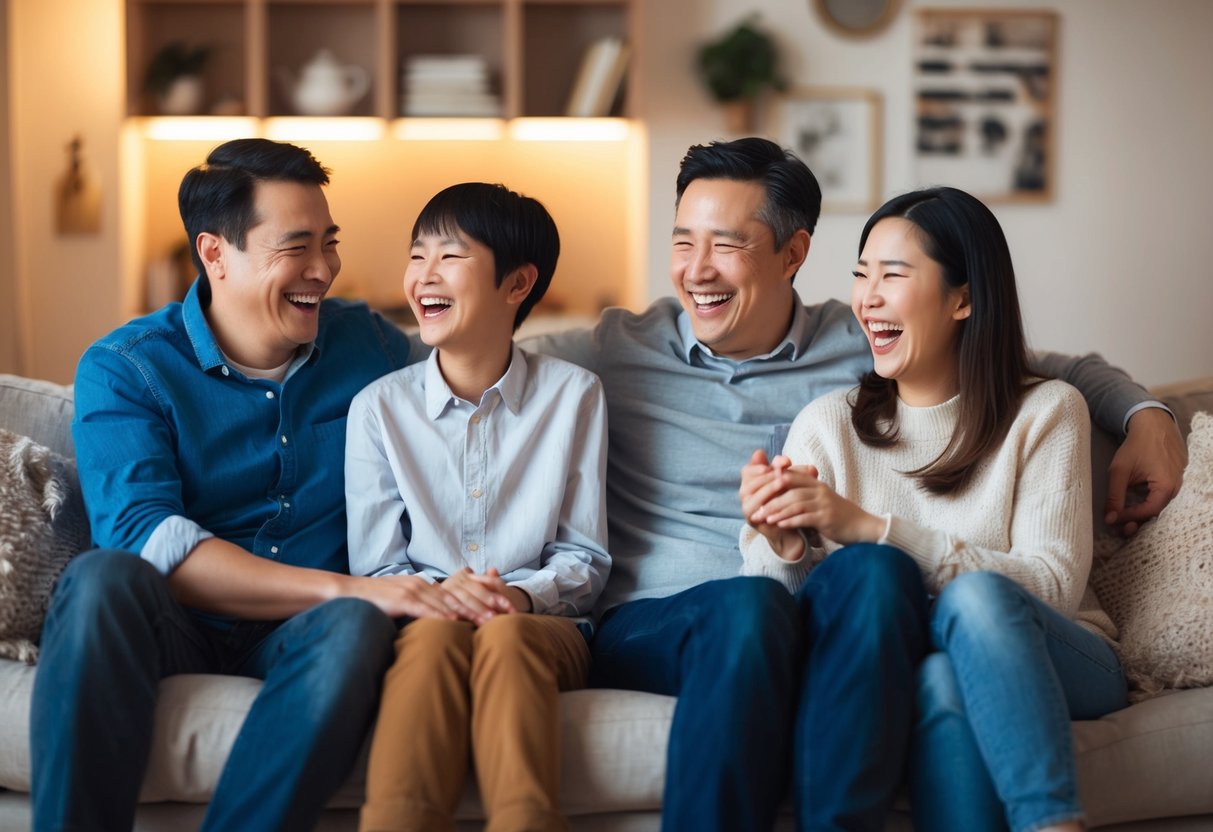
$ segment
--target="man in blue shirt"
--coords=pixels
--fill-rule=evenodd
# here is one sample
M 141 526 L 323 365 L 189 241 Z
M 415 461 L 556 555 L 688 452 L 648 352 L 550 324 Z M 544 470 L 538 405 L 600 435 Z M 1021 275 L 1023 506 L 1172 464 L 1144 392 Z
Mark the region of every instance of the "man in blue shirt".
M 359 304 L 325 299 L 340 268 L 337 232 L 322 189 L 329 173 L 303 148 L 253 138 L 225 143 L 183 179 L 178 201 L 199 276 L 185 299 L 117 329 L 86 350 L 76 371 L 74 441 L 96 549 L 71 561 L 55 588 L 43 635 L 31 717 L 33 823 L 36 829 L 131 829 L 150 746 L 159 679 L 179 673 L 221 673 L 265 679 L 221 775 L 203 825 L 212 830 L 290 830 L 311 828 L 331 794 L 349 773 L 375 712 L 381 676 L 393 659 L 394 618 L 418 611 L 417 589 L 390 578 L 351 577 L 347 567 L 343 474 L 346 413 L 353 396 L 373 379 L 406 365 L 410 343 L 397 329 Z
M 663 806 L 663 829 L 734 832 L 769 829 L 787 789 L 790 747 L 794 744 L 801 829 L 879 829 L 902 775 L 903 749 L 883 746 L 883 736 L 908 736 L 914 693 L 888 684 L 875 670 L 894 662 L 913 668 L 924 649 L 901 623 L 922 613 L 904 602 L 898 583 L 912 578 L 877 562 L 840 561 L 814 571 L 817 593 L 811 610 L 797 610 L 789 593 L 768 578 L 739 577 L 740 469 L 756 448 L 777 454 L 793 418 L 807 402 L 830 390 L 852 386 L 872 366 L 867 341 L 845 303 L 804 306 L 791 282 L 807 256 L 822 197 L 814 176 L 802 162 L 763 138 L 691 147 L 679 170 L 671 262 L 674 297 L 657 300 L 642 314 L 608 309 L 594 328 L 527 341 L 524 347 L 569 359 L 600 375 L 607 401 L 609 433 L 607 495 L 612 574 L 598 606 L 603 615 L 592 648 L 591 684 L 679 696 L 670 734 Z M 1161 510 L 1177 489 L 1184 462 L 1183 442 L 1168 412 L 1155 408 L 1144 390 L 1096 357 L 1037 356 L 1041 370 L 1079 387 L 1103 428 L 1126 437 L 1110 472 L 1110 509 L 1127 529 Z M 1123 509 L 1125 487 L 1135 480 L 1150 485 L 1150 499 L 1138 507 Z

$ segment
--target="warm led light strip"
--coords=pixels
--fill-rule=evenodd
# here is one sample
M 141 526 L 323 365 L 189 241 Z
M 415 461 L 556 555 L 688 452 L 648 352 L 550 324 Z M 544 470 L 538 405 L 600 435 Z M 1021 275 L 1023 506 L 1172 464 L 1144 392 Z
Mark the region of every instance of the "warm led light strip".
M 343 141 L 373 141 L 382 138 L 385 133 L 385 124 L 382 119 L 371 117 L 312 118 L 296 117 L 276 117 L 267 119 L 264 124 L 264 134 L 266 138 L 282 141 L 330 140 Z
M 610 118 L 565 118 L 521 118 L 511 121 L 509 127 L 510 138 L 521 141 L 625 141 L 630 135 L 630 124 L 626 119 Z
M 239 138 L 260 136 L 259 120 L 249 117 L 155 117 L 144 120 L 144 133 L 147 138 L 157 140 L 178 141 L 185 140 L 218 141 Z
M 487 118 L 405 118 L 393 122 L 392 133 L 395 138 L 405 140 L 457 141 L 496 141 L 504 136 L 504 123 L 501 119 Z

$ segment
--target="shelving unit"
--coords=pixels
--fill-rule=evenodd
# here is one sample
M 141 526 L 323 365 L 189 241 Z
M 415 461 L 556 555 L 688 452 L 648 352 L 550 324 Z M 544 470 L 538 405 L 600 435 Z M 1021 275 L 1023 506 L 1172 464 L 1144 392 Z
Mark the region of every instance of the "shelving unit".
M 132 116 L 157 115 L 156 102 L 142 91 L 145 70 L 156 51 L 174 39 L 215 48 L 204 75 L 207 92 L 205 115 L 222 106 L 227 112 L 259 117 L 293 115 L 281 74 L 294 76 L 321 47 L 331 50 L 341 63 L 361 65 L 372 78 L 369 91 L 349 115 L 393 119 L 401 116 L 401 72 L 409 56 L 472 54 L 482 56 L 488 65 L 492 92 L 500 96 L 502 117 L 561 116 L 583 55 L 594 41 L 605 36 L 620 37 L 632 47 L 624 91 L 612 115 L 634 116 L 639 110 L 635 96 L 639 67 L 637 0 L 127 0 L 127 113 Z

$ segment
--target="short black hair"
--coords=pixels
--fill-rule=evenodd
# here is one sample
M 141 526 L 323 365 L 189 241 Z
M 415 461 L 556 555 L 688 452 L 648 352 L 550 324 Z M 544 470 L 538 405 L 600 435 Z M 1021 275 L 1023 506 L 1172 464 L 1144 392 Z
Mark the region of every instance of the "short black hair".
M 179 209 L 189 242 L 191 258 L 199 276 L 201 301 L 205 307 L 210 301 L 210 288 L 205 269 L 197 250 L 197 238 L 200 233 L 211 233 L 222 237 L 243 251 L 249 229 L 257 222 L 254 212 L 254 192 L 257 181 L 284 181 L 323 186 L 329 183 L 329 171 L 306 149 L 295 145 L 258 138 L 247 138 L 229 141 L 213 149 L 204 163 L 188 171 L 183 178 L 178 193 Z
M 522 195 L 501 184 L 470 182 L 450 186 L 432 197 L 419 214 L 411 232 L 411 241 L 415 241 L 423 234 L 447 235 L 460 232 L 490 249 L 494 255 L 495 285 L 499 288 L 508 274 L 527 264 L 535 265 L 538 276 L 532 289 L 517 311 L 514 323 L 515 332 L 547 291 L 559 257 L 560 243 L 556 224 L 544 206 L 536 199 Z
M 821 210 L 821 190 L 816 178 L 808 166 L 793 153 L 766 139 L 755 137 L 748 137 L 726 142 L 718 141 L 690 147 L 681 162 L 676 185 L 676 208 L 689 184 L 697 179 L 719 179 L 760 183 L 764 188 L 767 197 L 757 217 L 773 231 L 776 251 L 781 249 L 798 229 L 802 229 L 812 235 Z

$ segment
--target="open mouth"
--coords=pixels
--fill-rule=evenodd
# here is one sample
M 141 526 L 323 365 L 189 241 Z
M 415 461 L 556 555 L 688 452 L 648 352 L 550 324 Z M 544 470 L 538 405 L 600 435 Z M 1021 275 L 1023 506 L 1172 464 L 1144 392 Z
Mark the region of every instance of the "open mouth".
M 703 311 L 707 311 L 718 308 L 724 305 L 734 297 L 734 293 L 693 293 L 692 291 L 691 296 L 698 310 Z
M 446 312 L 453 304 L 453 300 L 449 298 L 439 297 L 423 297 L 418 300 L 422 310 L 422 319 L 431 319 L 439 316 Z
M 301 293 L 294 292 L 290 293 L 285 293 L 284 297 L 292 306 L 303 311 L 311 312 L 317 309 L 323 296 L 319 293 Z
M 877 349 L 886 349 L 890 347 L 899 339 L 903 332 L 903 326 L 887 322 L 874 322 L 867 324 L 871 333 L 873 346 Z

